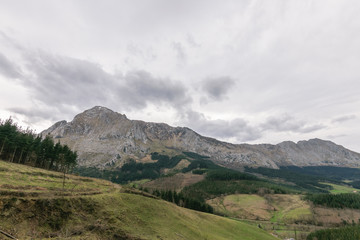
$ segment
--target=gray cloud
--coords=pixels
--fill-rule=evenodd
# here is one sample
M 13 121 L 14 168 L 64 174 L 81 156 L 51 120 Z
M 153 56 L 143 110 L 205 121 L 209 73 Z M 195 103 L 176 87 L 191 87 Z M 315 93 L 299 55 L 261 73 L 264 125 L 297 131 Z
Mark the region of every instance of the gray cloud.
M 186 55 L 185 50 L 183 46 L 180 42 L 173 42 L 172 46 L 176 53 L 177 58 L 180 63 L 185 63 L 186 61 L 187 56 Z
M 281 115 L 283 116 L 272 117 L 268 118 L 266 122 L 262 124 L 261 125 L 262 129 L 266 131 L 267 130 L 271 130 L 277 132 L 285 132 L 304 133 L 308 133 L 316 131 L 327 127 L 322 124 L 309 124 L 304 121 L 301 120 L 297 120 L 292 117 L 288 115 Z
M 0 73 L 6 77 L 11 78 L 17 78 L 21 77 L 21 71 L 18 66 L 17 66 L 12 62 L 4 55 L 1 52 L 0 54 Z
M 328 134 L 327 139 L 334 139 L 346 137 L 348 136 L 345 134 L 339 134 L 337 135 L 329 135 Z
M 126 74 L 126 76 L 110 74 L 103 70 L 101 66 L 95 63 L 78 59 L 56 55 L 52 55 L 44 52 L 38 52 L 26 54 L 27 63 L 26 67 L 30 74 L 20 80 L 23 84 L 31 93 L 32 99 L 44 108 L 51 108 L 52 115 L 45 111 L 30 110 L 17 107 L 9 110 L 28 117 L 40 116 L 46 119 L 54 119 L 50 116 L 57 117 L 59 116 L 55 113 L 64 114 L 67 110 L 74 114 L 81 110 L 97 105 L 109 106 L 115 110 L 131 110 L 142 109 L 151 104 L 158 105 L 166 105 L 178 109 L 192 101 L 187 93 L 187 89 L 180 83 L 167 78 L 158 78 L 145 71 L 133 71 Z
M 153 76 L 149 73 L 145 71 L 132 71 L 125 75 L 123 79 L 119 79 L 124 81 L 118 88 L 118 93 L 126 97 L 126 99 L 121 99 L 129 103 L 132 107 L 140 109 L 146 107 L 147 103 L 160 104 L 168 104 L 173 107 L 180 108 L 190 102 L 191 102 L 191 98 L 187 94 L 187 90 L 183 84 L 164 78 L 157 78 Z
M 25 116 L 24 122 L 31 126 L 33 122 L 38 122 L 44 120 L 44 119 L 52 121 L 57 121 L 60 119 L 62 119 L 73 116 L 73 112 L 69 111 L 70 110 L 60 106 L 40 106 L 42 107 L 37 106 L 30 109 L 18 107 L 9 108 L 8 110 L 16 114 L 20 115 Z
M 231 78 L 227 76 L 222 76 L 224 77 L 208 78 L 202 81 L 201 89 L 206 93 L 207 97 L 213 100 L 222 100 L 226 98 L 226 95 L 229 91 L 235 84 L 235 81 Z
M 201 44 L 197 43 L 192 35 L 188 33 L 186 38 L 187 42 L 190 46 L 194 48 L 198 48 L 201 47 Z
M 184 117 L 185 119 L 184 121 L 186 125 L 203 135 L 223 139 L 228 139 L 232 138 L 239 142 L 252 141 L 260 138 L 262 135 L 258 128 L 250 126 L 248 122 L 243 119 L 239 118 L 227 121 L 228 120 L 219 120 L 221 119 L 211 120 L 207 119 L 204 114 L 198 112 L 192 111 L 187 111 Z
M 112 76 L 107 73 L 97 64 L 88 61 L 56 55 L 48 54 L 44 52 L 32 53 L 27 54 L 27 69 L 31 72 L 30 76 L 23 79 L 24 84 L 32 93 L 32 97 L 48 105 L 76 105 L 80 106 L 92 105 L 96 105 L 96 103 L 106 101 L 108 95 L 112 85 Z M 111 86 L 107 86 L 110 82 Z
M 255 125 L 251 125 L 246 119 L 238 118 L 230 120 L 224 120 L 218 119 L 212 120 L 207 118 L 204 114 L 189 110 L 182 116 L 184 124 L 185 124 L 201 134 L 225 140 L 235 140 L 235 142 L 239 142 L 254 141 L 260 139 L 266 131 L 281 132 L 308 133 L 317 131 L 326 127 L 321 124 L 309 124 L 304 121 L 297 120 L 290 116 L 284 115 L 277 117 L 270 117 L 263 123 Z
M 358 117 L 355 115 L 347 115 L 339 117 L 333 119 L 331 122 L 334 123 L 342 123 L 347 121 L 356 119 Z
M 152 62 L 152 61 L 156 60 L 157 57 L 150 48 L 143 49 L 137 45 L 133 43 L 129 43 L 127 46 L 127 52 L 133 57 L 142 59 L 145 62 Z

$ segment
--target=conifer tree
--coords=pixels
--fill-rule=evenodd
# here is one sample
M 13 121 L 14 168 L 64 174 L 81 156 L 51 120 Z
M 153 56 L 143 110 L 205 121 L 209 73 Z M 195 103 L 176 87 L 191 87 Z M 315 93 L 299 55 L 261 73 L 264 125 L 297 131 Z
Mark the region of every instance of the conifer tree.
M 76 164 L 77 155 L 76 152 L 71 151 L 67 145 L 63 146 L 59 143 L 55 144 L 53 140 L 49 135 L 44 138 L 36 135 L 29 129 L 24 130 L 15 123 L 10 118 L 4 121 L 0 120 L 0 159 L 16 163 L 25 164 L 42 168 L 65 172 L 71 171 Z

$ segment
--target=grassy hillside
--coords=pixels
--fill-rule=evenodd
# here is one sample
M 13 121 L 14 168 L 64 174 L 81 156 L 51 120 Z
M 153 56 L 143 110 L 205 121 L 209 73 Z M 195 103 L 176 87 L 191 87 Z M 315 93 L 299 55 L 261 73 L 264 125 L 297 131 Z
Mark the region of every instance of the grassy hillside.
M 302 222 L 306 223 L 313 218 L 309 203 L 302 200 L 300 195 L 280 194 L 273 194 L 262 196 L 251 194 L 236 194 L 220 197 L 206 201 L 210 204 L 215 207 L 215 211 L 221 214 L 237 218 L 257 220 L 265 220 L 278 223 L 289 223 Z
M 126 193 L 118 186 L 107 181 L 68 175 L 63 188 L 63 174 L 11 163 L 0 161 L 0 229 L 15 236 L 20 239 L 144 239 L 242 239 L 246 240 L 257 239 L 277 239 L 256 226 L 252 226 L 246 223 L 178 207 L 173 204 L 160 200 L 144 196 Z M 4 235 L 0 239 L 6 239 Z
M 0 161 L 0 196 L 27 197 L 45 197 L 89 195 L 112 192 L 119 187 L 116 185 L 104 180 L 90 178 L 71 175 L 66 175 L 64 180 L 64 176 L 61 172 L 48 171 L 43 169 L 35 168 L 19 164 L 15 164 L 3 161 Z
M 282 238 L 295 238 L 295 229 L 296 231 L 296 239 L 305 239 L 310 232 L 323 228 L 336 227 L 357 223 L 360 218 L 360 210 L 347 208 L 337 209 L 315 205 L 308 201 L 304 200 L 302 195 L 282 194 L 268 194 L 261 196 L 253 194 L 232 194 L 234 195 L 221 196 L 207 201 L 214 209 L 214 213 L 240 219 L 247 220 L 255 225 L 261 225 L 263 229 L 270 231 Z M 341 195 L 332 195 L 336 197 Z

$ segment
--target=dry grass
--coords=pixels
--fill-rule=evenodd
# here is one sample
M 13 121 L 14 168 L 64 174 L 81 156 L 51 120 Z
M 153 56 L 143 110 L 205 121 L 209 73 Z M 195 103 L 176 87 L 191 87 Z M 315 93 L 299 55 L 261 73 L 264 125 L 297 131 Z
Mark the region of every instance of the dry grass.
M 350 209 L 333 209 L 321 207 L 316 207 L 312 209 L 316 218 L 316 223 L 319 225 L 331 227 L 341 225 L 345 221 L 349 223 L 353 222 L 358 223 L 360 220 L 360 210 Z
M 182 159 L 174 168 L 168 169 L 163 169 L 163 174 L 169 174 L 178 172 L 183 169 L 189 166 L 190 164 L 190 162 L 186 159 Z
M 153 163 L 157 162 L 157 160 L 153 160 L 151 157 L 151 155 L 147 155 L 143 158 L 135 161 L 138 163 Z
M 179 191 L 186 186 L 188 186 L 204 180 L 205 176 L 203 175 L 192 174 L 191 172 L 187 173 L 179 173 L 173 176 L 156 179 L 152 181 L 144 183 L 142 186 L 145 188 L 152 189 L 157 189 L 174 190 Z
M 241 219 L 260 220 L 269 220 L 271 217 L 271 207 L 263 197 L 256 195 L 240 194 L 235 195 L 231 195 L 223 197 L 220 197 L 207 201 L 207 203 L 215 207 L 215 211 L 221 214 Z
M 65 179 L 65 185 L 64 182 L 64 174 L 59 172 L 54 172 L 19 164 L 15 164 L 3 161 L 0 161 L 0 196 L 15 197 L 46 197 L 44 198 L 63 196 L 74 196 L 91 195 L 112 192 L 119 188 L 120 186 L 104 180 L 89 178 L 66 174 Z

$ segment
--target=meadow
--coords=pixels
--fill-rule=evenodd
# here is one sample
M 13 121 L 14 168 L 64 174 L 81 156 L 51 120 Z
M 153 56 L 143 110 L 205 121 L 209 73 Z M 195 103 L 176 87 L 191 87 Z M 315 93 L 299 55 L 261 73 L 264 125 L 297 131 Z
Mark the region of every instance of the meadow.
M 66 174 L 64 183 L 64 174 L 7 162 L 0 161 L 0 230 L 22 239 L 236 239 L 253 240 L 260 239 L 269 240 L 277 238 L 256 226 L 243 222 L 183 208 L 144 193 L 132 194 L 130 190 L 108 181 Z

